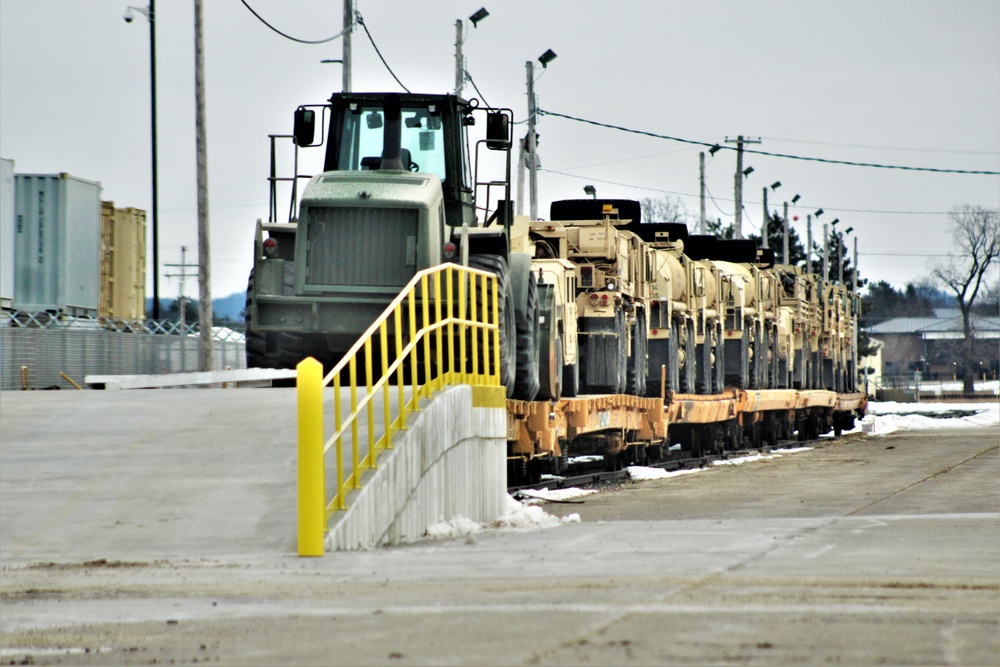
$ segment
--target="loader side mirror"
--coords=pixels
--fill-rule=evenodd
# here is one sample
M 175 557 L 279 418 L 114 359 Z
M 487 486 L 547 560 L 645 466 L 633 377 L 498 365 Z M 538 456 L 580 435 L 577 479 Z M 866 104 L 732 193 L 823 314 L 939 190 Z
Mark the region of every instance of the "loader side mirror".
M 505 150 L 509 148 L 511 144 L 509 126 L 509 120 L 507 115 L 501 112 L 487 113 L 486 126 L 486 146 L 491 150 Z
M 315 110 L 300 107 L 295 111 L 293 135 L 296 145 L 301 146 L 309 146 L 313 145 L 315 132 Z

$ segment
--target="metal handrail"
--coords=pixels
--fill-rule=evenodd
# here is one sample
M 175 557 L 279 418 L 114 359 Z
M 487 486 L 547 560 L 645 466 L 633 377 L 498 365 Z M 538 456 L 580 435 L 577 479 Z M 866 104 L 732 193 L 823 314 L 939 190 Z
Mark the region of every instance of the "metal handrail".
M 299 555 L 323 555 L 323 535 L 334 512 L 345 509 L 348 492 L 361 488 L 362 472 L 376 467 L 379 452 L 392 448 L 392 434 L 406 429 L 408 416 L 419 409 L 420 400 L 450 384 L 500 387 L 500 359 L 498 286 L 495 274 L 452 264 L 445 264 L 418 272 L 336 365 L 323 377 L 320 363 L 311 357 L 298 365 L 299 429 Z M 323 437 L 322 388 L 333 386 L 335 432 L 328 440 Z M 333 449 L 337 483 L 332 498 L 327 499 L 325 482 L 326 456 Z M 376 441 L 374 398 L 380 391 L 383 399 L 382 434 Z M 362 458 L 359 451 L 359 419 L 367 418 L 368 453 Z M 345 478 L 343 440 L 350 430 L 352 473 Z M 350 412 L 344 418 L 341 391 L 343 373 L 350 388 Z M 390 381 L 394 379 L 398 394 L 398 412 L 393 420 L 390 408 Z M 364 364 L 364 396 L 358 401 L 358 364 Z M 375 380 L 373 358 L 377 335 L 380 359 L 379 377 Z M 389 364 L 389 323 L 394 327 L 394 360 Z M 409 369 L 411 394 L 406 402 L 404 372 Z M 406 333 L 401 326 L 405 307 L 408 327 Z M 475 297 L 477 292 L 484 307 L 478 309 Z M 480 369 L 480 345 L 484 354 Z M 424 383 L 418 383 L 422 372 Z

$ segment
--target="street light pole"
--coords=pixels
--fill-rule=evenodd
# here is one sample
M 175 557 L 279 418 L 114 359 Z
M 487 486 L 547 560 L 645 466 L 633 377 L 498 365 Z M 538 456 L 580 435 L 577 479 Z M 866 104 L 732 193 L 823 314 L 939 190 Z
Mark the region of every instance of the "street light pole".
M 150 30 L 150 79 L 151 101 L 151 151 L 152 201 L 151 220 L 152 234 L 153 292 L 152 319 L 156 320 L 160 318 L 159 281 L 158 215 L 158 167 L 157 116 L 156 51 L 155 38 L 155 0 L 150 0 L 147 8 L 129 6 L 126 11 L 125 21 L 131 23 L 134 10 L 146 16 Z
M 152 237 L 153 265 L 153 304 L 152 316 L 155 321 L 160 318 L 158 224 L 159 219 L 158 210 L 158 164 L 156 70 L 155 21 L 155 0 L 149 0 L 150 54 L 151 99 L 152 195 Z

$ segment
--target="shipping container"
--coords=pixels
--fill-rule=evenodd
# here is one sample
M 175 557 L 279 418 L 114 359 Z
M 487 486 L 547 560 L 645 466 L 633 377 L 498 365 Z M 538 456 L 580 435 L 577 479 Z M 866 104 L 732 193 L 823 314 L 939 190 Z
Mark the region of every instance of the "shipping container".
M 113 202 L 102 201 L 101 230 L 100 306 L 98 314 L 116 321 L 132 321 L 145 319 L 145 273 L 146 211 L 133 208 L 115 208 Z
M 50 311 L 82 316 L 97 316 L 99 307 L 101 184 L 62 173 L 54 175 L 15 174 L 15 225 L 14 308 L 30 312 Z
M 11 308 L 13 303 L 14 285 L 14 221 L 15 217 L 14 186 L 14 160 L 0 158 L 0 308 Z

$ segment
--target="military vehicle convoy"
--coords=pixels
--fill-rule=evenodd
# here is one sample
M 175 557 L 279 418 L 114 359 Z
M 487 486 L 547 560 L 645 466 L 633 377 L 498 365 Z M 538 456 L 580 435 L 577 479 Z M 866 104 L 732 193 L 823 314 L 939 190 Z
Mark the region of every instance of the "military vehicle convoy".
M 291 368 L 308 355 L 332 368 L 418 271 L 452 261 L 496 274 L 500 297 L 500 374 L 509 398 L 524 402 L 545 401 L 557 411 L 573 397 L 623 396 L 660 398 L 662 407 L 722 396 L 733 400 L 740 393 L 764 390 L 827 391 L 848 394 L 856 391 L 855 334 L 858 296 L 796 266 L 775 265 L 773 253 L 750 242 L 689 234 L 684 223 L 643 221 L 638 201 L 579 199 L 552 202 L 548 220 L 515 219 L 510 193 L 513 114 L 509 109 L 491 108 L 451 95 L 336 93 L 325 104 L 300 106 L 295 112 L 293 135 L 272 137 L 271 216 L 257 224 L 253 267 L 248 282 L 246 315 L 247 365 Z M 797 423 L 801 433 L 844 427 L 850 420 L 828 406 L 807 424 L 794 406 L 774 410 L 783 423 L 731 414 L 714 418 L 723 437 L 736 437 L 740 424 L 754 434 L 788 431 Z M 525 443 L 516 456 L 557 458 L 571 448 L 568 434 L 552 432 L 541 450 L 537 441 Z M 627 434 L 655 439 L 658 428 L 608 427 L 600 416 L 592 432 L 607 430 L 616 457 Z M 292 139 L 295 173 L 289 178 L 276 174 L 275 139 Z M 299 152 L 315 148 L 323 153 L 323 171 L 310 176 L 298 174 Z M 277 190 L 282 182 L 292 190 L 288 219 L 277 221 Z M 407 325 L 389 335 L 406 338 Z M 678 410 L 675 420 L 691 420 Z

